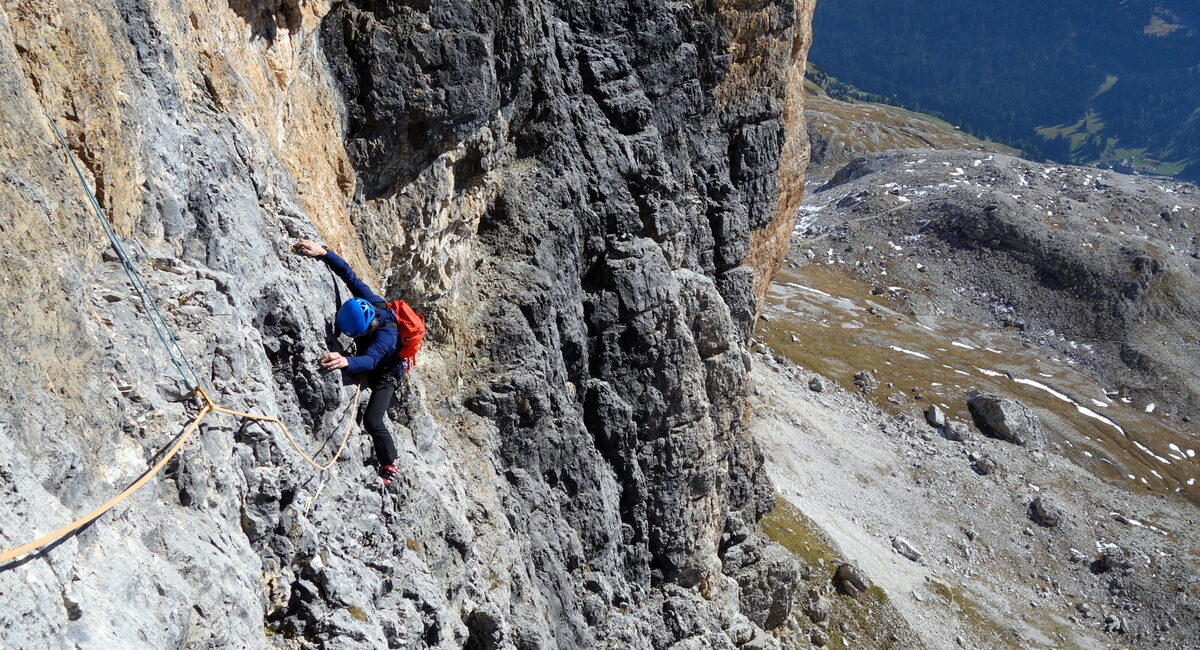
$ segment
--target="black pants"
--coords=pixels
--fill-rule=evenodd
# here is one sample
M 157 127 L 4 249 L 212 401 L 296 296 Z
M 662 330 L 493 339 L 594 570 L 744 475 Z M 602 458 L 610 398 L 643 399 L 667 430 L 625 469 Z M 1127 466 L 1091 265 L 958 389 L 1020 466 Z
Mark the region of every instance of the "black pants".
M 364 427 L 372 439 L 377 462 L 380 466 L 392 464 L 398 455 L 392 435 L 385 422 L 386 413 L 403 378 L 396 371 L 387 371 L 368 378 L 368 386 L 371 392 L 367 405 L 364 420 Z

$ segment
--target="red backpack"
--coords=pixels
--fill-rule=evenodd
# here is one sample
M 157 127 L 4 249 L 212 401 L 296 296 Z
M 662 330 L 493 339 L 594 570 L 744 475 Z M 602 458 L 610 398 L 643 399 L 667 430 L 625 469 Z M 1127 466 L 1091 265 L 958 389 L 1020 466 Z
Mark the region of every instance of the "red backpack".
M 404 360 L 410 369 L 415 367 L 416 358 L 427 332 L 424 315 L 417 313 L 412 307 L 401 299 L 385 303 L 395 316 L 398 333 L 397 356 Z

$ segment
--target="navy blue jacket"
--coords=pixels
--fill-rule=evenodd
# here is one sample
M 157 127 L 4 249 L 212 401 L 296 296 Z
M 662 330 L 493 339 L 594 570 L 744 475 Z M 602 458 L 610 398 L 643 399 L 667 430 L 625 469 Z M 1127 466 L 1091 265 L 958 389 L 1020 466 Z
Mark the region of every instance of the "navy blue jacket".
M 326 249 L 326 253 L 321 258 L 343 281 L 355 297 L 365 299 L 376 307 L 378 323 L 374 330 L 356 339 L 356 350 L 362 353 L 355 356 L 347 356 L 348 365 L 345 370 L 351 373 L 363 373 L 378 369 L 383 370 L 392 370 L 399 360 L 396 356 L 398 333 L 398 329 L 394 325 L 394 317 L 382 298 L 369 288 L 354 272 L 345 260 L 332 251 Z M 384 326 L 391 322 L 393 326 Z

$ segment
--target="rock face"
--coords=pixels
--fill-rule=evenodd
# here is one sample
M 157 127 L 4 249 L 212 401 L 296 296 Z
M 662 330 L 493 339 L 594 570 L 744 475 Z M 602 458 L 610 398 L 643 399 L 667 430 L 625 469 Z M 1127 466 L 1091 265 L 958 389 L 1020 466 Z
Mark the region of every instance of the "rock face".
M 1016 400 L 989 393 L 975 393 L 968 397 L 968 407 L 978 426 L 985 434 L 1020 445 L 1040 449 L 1045 443 L 1045 432 L 1033 411 Z
M 723 559 L 724 572 L 737 581 L 744 610 L 751 621 L 765 629 L 775 629 L 786 623 L 791 612 L 792 602 L 799 580 L 798 569 L 795 558 L 789 551 L 776 544 L 765 544 L 760 538 L 748 537 L 746 541 L 727 550 Z
M 356 433 L 334 471 L 320 476 L 299 462 L 277 431 L 214 416 L 164 473 L 114 514 L 43 554 L 0 570 L 0 646 L 273 646 L 291 638 L 340 647 L 731 647 L 777 643 L 759 628 L 780 626 L 790 612 L 789 557 L 752 530 L 772 502 L 760 454 L 741 423 L 756 286 L 780 263 L 777 236 L 803 171 L 803 118 L 791 79 L 803 69 L 811 1 L 701 7 L 674 3 L 567 3 L 187 2 L 176 11 L 129 0 L 6 5 L 0 16 L 0 159 L 7 160 L 0 192 L 8 314 L 0 328 L 14 362 L 0 378 L 0 476 L 15 489 L 0 494 L 0 543 L 5 549 L 67 521 L 124 487 L 187 420 L 186 385 L 173 374 L 58 149 L 42 110 L 56 120 L 206 387 L 223 406 L 280 415 L 310 452 L 329 457 L 353 389 L 313 362 L 336 342 L 330 316 L 346 293 L 319 264 L 287 252 L 295 237 L 316 237 L 344 255 L 383 294 L 405 298 L 429 315 L 432 332 L 409 390 L 390 414 L 401 455 L 401 476 L 388 492 L 375 487 L 368 439 Z

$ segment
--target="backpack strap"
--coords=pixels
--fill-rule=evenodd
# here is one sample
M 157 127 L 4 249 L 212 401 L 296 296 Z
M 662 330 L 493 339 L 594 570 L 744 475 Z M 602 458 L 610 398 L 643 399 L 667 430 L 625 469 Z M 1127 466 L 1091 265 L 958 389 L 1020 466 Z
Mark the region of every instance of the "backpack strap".
M 382 322 L 381 321 L 380 327 L 391 326 L 398 329 L 398 325 L 394 313 L 386 302 L 377 302 L 371 303 L 376 309 L 377 316 L 379 316 Z

